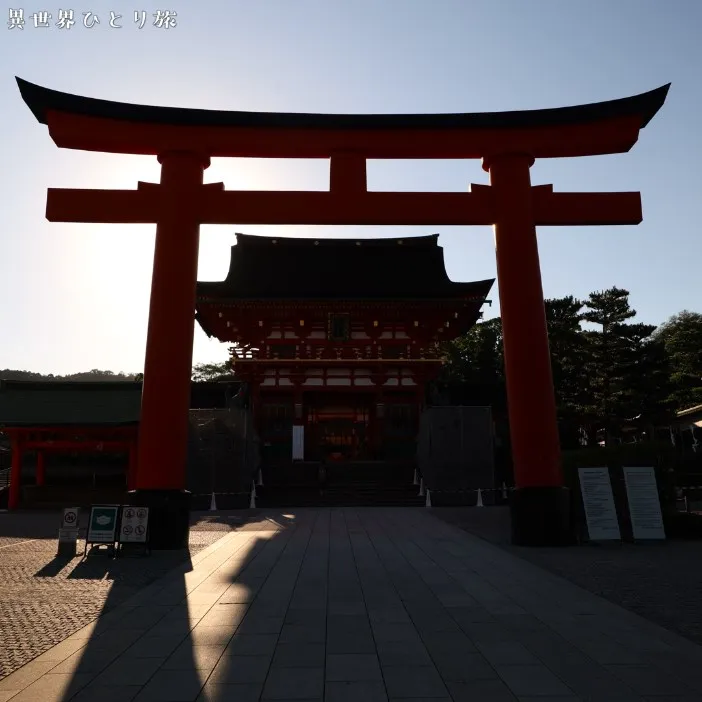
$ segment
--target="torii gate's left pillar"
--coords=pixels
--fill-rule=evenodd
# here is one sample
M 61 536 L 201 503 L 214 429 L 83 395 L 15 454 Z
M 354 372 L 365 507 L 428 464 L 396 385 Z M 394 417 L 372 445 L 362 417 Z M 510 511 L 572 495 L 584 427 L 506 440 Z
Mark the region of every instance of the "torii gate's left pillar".
M 130 494 L 132 504 L 150 507 L 149 526 L 151 547 L 157 549 L 184 548 L 188 544 L 190 509 L 190 493 L 186 491 L 188 421 L 195 313 L 200 219 L 198 194 L 203 186 L 204 171 L 209 165 L 209 158 L 191 153 L 178 152 L 159 155 L 161 170 L 160 186 L 154 187 L 154 196 L 159 202 L 146 350 L 135 488 Z

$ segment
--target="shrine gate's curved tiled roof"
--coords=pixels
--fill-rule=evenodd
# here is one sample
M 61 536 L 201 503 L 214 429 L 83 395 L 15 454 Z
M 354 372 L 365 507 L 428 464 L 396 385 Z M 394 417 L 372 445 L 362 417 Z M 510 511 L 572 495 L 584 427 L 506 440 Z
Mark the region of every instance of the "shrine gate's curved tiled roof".
M 232 247 L 229 273 L 223 282 L 198 282 L 198 297 L 210 299 L 416 299 L 458 299 L 463 298 L 484 299 L 494 283 L 494 279 L 471 282 L 452 282 L 445 271 L 443 248 L 438 245 L 438 235 L 400 238 L 366 239 L 328 239 L 269 237 L 237 234 L 237 245 Z

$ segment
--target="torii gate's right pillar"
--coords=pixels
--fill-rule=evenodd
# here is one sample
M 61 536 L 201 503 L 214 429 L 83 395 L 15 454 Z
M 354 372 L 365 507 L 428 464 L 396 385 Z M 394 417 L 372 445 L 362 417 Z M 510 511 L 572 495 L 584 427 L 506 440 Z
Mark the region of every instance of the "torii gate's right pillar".
M 571 541 L 570 496 L 563 484 L 560 447 L 544 302 L 532 201 L 532 190 L 529 171 L 534 160 L 529 154 L 502 154 L 484 159 L 483 168 L 489 172 L 496 210 L 494 228 L 502 327 L 512 456 L 516 489 L 511 502 L 512 542 L 519 545 L 540 546 L 565 545 Z

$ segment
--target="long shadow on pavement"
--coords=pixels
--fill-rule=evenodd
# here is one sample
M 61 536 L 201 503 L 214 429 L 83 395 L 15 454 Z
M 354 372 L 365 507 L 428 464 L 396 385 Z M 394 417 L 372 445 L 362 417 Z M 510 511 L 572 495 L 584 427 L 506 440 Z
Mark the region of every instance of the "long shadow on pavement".
M 274 650 L 287 603 L 281 611 L 273 611 L 272 600 L 279 601 L 277 588 L 261 606 L 251 606 L 280 560 L 283 568 L 292 568 L 285 555 L 289 543 L 297 544 L 295 564 L 307 546 L 309 531 L 295 537 L 295 521 L 276 523 L 262 516 L 219 539 L 209 554 L 205 552 L 193 562 L 189 555 L 170 573 L 142 589 L 125 603 L 124 590 L 130 588 L 122 557 L 116 561 L 97 554 L 79 562 L 67 577 L 72 580 L 114 579 L 99 618 L 32 662 L 39 677 L 17 697 L 18 702 L 25 699 L 40 699 L 45 702 L 134 700 L 172 702 L 221 699 L 258 700 Z M 36 573 L 36 577 L 55 577 L 72 562 L 57 557 Z M 138 568 L 149 568 L 149 558 L 131 559 Z

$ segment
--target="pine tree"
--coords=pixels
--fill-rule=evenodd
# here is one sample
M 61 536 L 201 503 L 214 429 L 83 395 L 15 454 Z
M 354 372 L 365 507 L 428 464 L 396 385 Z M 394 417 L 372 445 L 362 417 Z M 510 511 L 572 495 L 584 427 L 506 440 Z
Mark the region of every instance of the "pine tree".
M 559 416 L 562 419 L 570 419 L 579 414 L 583 401 L 582 393 L 583 381 L 583 367 L 587 354 L 587 343 L 581 329 L 584 303 L 572 296 L 545 300 L 545 305 L 552 371 Z
M 228 360 L 220 363 L 200 363 L 195 365 L 192 370 L 192 380 L 196 382 L 213 381 L 221 377 L 229 377 L 233 374 L 231 361 Z
M 655 327 L 651 325 L 625 323 L 637 314 L 629 305 L 629 291 L 615 287 L 590 294 L 583 319 L 598 326 L 599 330 L 583 332 L 588 341 L 589 353 L 585 366 L 587 377 L 585 415 L 595 427 L 604 429 L 606 443 L 621 432 L 622 428 L 633 421 L 638 424 L 649 425 L 668 417 L 670 408 L 667 399 L 670 393 L 668 361 L 664 346 L 651 337 Z
M 562 443 L 574 447 L 578 445 L 580 424 L 583 406 L 586 402 L 584 369 L 588 351 L 587 340 L 581 329 L 584 303 L 570 295 L 566 297 L 546 300 L 545 307 L 555 396 Z
M 465 335 L 441 345 L 444 356 L 444 365 L 439 381 L 442 386 L 468 387 L 476 403 L 489 404 L 499 411 L 506 409 L 502 344 L 501 318 L 495 318 L 475 325 Z
M 588 342 L 589 352 L 585 366 L 587 381 L 584 415 L 590 425 L 588 435 L 593 442 L 597 429 L 605 429 L 605 442 L 608 443 L 617 423 L 626 413 L 623 406 L 623 400 L 625 380 L 621 360 L 626 344 L 622 337 L 622 325 L 636 314 L 630 307 L 627 290 L 614 287 L 607 290 L 591 293 L 586 303 L 587 308 L 583 316 L 583 320 L 598 326 L 599 330 L 583 332 Z
M 629 344 L 621 360 L 626 380 L 626 388 L 624 399 L 627 406 L 625 412 L 639 428 L 654 427 L 658 424 L 667 423 L 673 416 L 674 405 L 671 400 L 672 388 L 669 358 L 663 343 L 652 335 L 655 330 L 655 325 L 637 324 L 623 325 L 623 332 Z
M 702 314 L 684 310 L 678 314 L 671 317 L 654 332 L 654 336 L 664 345 L 670 361 L 672 389 L 671 400 L 675 405 L 677 410 L 681 410 L 702 403 Z

